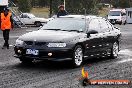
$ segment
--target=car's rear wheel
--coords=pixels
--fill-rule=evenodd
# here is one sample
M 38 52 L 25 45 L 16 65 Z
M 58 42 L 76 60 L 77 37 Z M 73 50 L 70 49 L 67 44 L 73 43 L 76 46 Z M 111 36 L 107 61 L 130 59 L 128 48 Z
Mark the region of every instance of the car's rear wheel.
M 115 59 L 116 58 L 117 58 L 119 51 L 119 46 L 118 42 L 115 42 L 112 47 L 111 52 L 111 58 Z
M 32 63 L 33 60 L 28 58 L 22 58 L 24 57 L 18 59 L 20 59 L 20 60 L 23 64 Z
M 37 21 L 39 22 L 35 22 L 36 27 L 40 27 L 42 25 L 41 22 Z
M 73 57 L 72 63 L 74 67 L 78 67 L 82 65 L 83 59 L 83 50 L 81 45 L 78 45 L 74 48 Z

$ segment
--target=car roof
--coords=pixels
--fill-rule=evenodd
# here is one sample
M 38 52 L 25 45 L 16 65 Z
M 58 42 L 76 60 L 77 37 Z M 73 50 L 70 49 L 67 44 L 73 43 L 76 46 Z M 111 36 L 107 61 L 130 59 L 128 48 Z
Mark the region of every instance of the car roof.
M 23 13 L 21 14 L 27 15 L 31 14 L 34 15 L 31 13 Z
M 92 15 L 85 15 L 87 16 L 83 15 L 67 15 L 65 16 L 61 16 L 58 18 L 75 18 L 86 19 L 84 18 L 88 19 L 95 18 L 98 16 Z
M 83 18 L 85 16 L 83 15 L 68 15 L 64 16 L 60 16 L 59 18 Z
M 112 9 L 109 11 L 120 11 L 125 12 L 127 10 L 123 9 Z
M 90 20 L 95 19 L 106 19 L 104 18 L 99 16 L 93 15 L 85 15 L 87 16 L 83 15 L 68 15 L 64 16 L 60 16 L 59 18 L 55 18 L 51 20 L 58 19 L 63 19 L 67 18 L 72 19 L 78 19 L 76 20 L 80 19 L 78 20 L 82 19 L 86 19 L 85 18 L 90 21 Z

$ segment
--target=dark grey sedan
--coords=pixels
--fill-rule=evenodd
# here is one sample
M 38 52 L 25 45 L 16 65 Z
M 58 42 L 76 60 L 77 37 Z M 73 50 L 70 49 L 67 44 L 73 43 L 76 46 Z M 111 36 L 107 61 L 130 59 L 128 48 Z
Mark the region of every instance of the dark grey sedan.
M 121 33 L 119 29 L 114 27 L 113 26 L 113 25 L 106 20 L 100 17 L 87 17 L 81 16 L 83 17 L 63 17 L 57 18 L 49 22 L 39 30 L 28 33 L 21 36 L 16 40 L 16 43 L 14 48 L 15 52 L 15 57 L 19 58 L 23 63 L 31 62 L 34 60 L 44 60 L 46 59 L 56 61 L 71 60 L 73 65 L 73 66 L 78 67 L 82 64 L 84 60 L 93 57 L 97 57 L 108 56 L 112 58 L 116 58 L 118 56 L 120 40 Z

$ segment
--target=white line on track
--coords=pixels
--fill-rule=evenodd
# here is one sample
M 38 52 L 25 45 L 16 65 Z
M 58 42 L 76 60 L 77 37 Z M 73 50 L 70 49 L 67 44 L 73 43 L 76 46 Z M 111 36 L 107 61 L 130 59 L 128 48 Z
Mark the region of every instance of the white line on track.
M 18 38 L 20 36 L 10 36 L 10 38 Z M 0 39 L 4 37 L 0 36 Z
M 8 45 L 11 47 L 15 46 L 11 44 L 12 45 Z M 0 46 L 3 46 L 1 43 Z
M 132 51 L 128 49 L 123 49 L 125 50 L 121 50 L 119 53 L 119 55 L 122 55 L 129 56 L 125 58 L 120 61 L 116 62 L 119 63 L 131 62 L 132 60 Z

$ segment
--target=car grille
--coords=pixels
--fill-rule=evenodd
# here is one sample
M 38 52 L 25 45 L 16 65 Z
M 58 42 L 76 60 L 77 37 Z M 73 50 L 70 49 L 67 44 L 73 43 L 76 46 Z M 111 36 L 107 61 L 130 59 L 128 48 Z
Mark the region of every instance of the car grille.
M 117 19 L 110 19 L 110 21 L 117 21 Z
M 46 42 L 39 42 L 33 41 L 35 42 L 31 41 L 25 41 L 26 46 L 27 45 L 31 45 L 29 46 L 33 45 L 38 46 L 42 46 L 46 44 Z
M 35 42 L 35 45 L 38 46 L 42 46 L 46 44 L 46 42 Z

